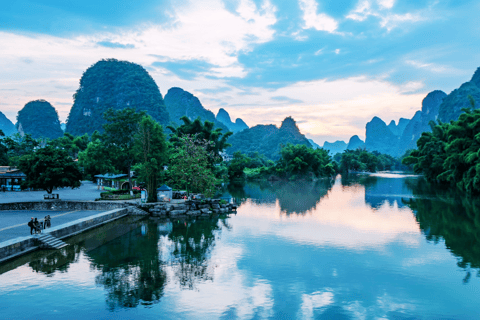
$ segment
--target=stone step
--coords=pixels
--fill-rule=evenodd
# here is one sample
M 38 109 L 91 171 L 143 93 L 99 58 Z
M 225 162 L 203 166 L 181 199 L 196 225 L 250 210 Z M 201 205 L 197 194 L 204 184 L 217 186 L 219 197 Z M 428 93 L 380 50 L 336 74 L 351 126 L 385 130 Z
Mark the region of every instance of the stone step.
M 38 240 L 44 244 L 44 246 L 51 248 L 58 249 L 62 248 L 68 245 L 68 244 L 57 238 L 56 238 L 49 234 L 40 234 L 37 238 Z

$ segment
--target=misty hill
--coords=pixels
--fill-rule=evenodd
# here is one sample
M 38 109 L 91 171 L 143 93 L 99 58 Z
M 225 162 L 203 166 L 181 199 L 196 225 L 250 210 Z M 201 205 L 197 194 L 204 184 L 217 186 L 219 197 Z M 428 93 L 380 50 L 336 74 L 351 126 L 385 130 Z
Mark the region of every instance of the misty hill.
M 308 140 L 313 148 L 316 149 L 322 148 L 320 146 L 311 139 L 308 139 Z
M 48 102 L 44 100 L 36 100 L 27 103 L 18 113 L 16 126 L 18 131 L 22 136 L 25 134 L 31 134 L 33 138 L 45 138 L 54 139 L 63 136 L 63 132 L 60 126 L 60 123 L 57 112 L 53 106 Z
M 163 98 L 154 80 L 142 66 L 130 62 L 113 59 L 99 61 L 85 71 L 80 81 L 80 85 L 74 96 L 74 102 L 67 120 L 66 131 L 74 135 L 91 134 L 96 130 L 103 131 L 102 126 L 105 122 L 102 114 L 109 108 L 120 110 L 128 107 L 144 111 L 161 124 L 166 125 L 170 121 Z
M 459 116 L 462 112 L 462 108 L 471 108 L 470 102 L 468 98 L 469 95 L 472 96 L 475 101 L 476 108 L 480 108 L 480 66 L 475 72 L 470 81 L 463 84 L 457 89 L 453 90 L 448 96 L 446 96 L 439 108 L 438 119 L 444 122 L 448 122 L 451 120 L 457 120 Z
M 392 155 L 397 155 L 398 136 L 393 133 L 383 120 L 375 116 L 371 121 L 366 124 L 366 135 L 365 146 L 367 150 L 372 151 L 377 151 L 381 153 Z
M 406 127 L 400 138 L 398 145 L 398 150 L 397 155 L 402 156 L 407 150 L 416 149 L 416 143 L 423 132 L 430 132 L 432 128 L 428 125 L 430 121 L 436 121 L 439 115 L 439 108 L 447 95 L 442 91 L 436 90 L 431 92 L 423 99 L 421 111 L 417 111 Z
M 401 118 L 400 117 L 398 125 L 396 124 L 394 120 L 392 120 L 388 126 L 388 127 L 392 132 L 393 134 L 397 136 L 401 136 L 403 133 L 410 120 L 409 119 Z
M 217 112 L 216 119 L 225 125 L 231 131 L 235 133 L 249 128 L 243 120 L 239 118 L 237 118 L 235 122 L 232 122 L 230 116 L 227 111 L 222 108 Z
M 279 158 L 279 153 L 282 145 L 286 145 L 287 143 L 298 144 L 302 144 L 311 147 L 311 145 L 308 140 L 300 131 L 292 117 L 286 117 L 279 128 L 274 125 L 258 125 L 248 129 L 243 130 L 230 137 L 228 142 L 233 146 L 227 149 L 228 154 L 232 154 L 237 151 L 241 151 L 243 153 L 258 152 L 264 155 L 270 159 L 275 160 Z
M 12 134 L 17 133 L 17 130 L 14 124 L 1 112 L 0 113 L 0 130 L 2 130 L 6 137 Z
M 360 148 L 361 149 L 365 148 L 365 142 L 358 137 L 358 135 L 355 135 L 351 137 L 347 145 L 347 150 L 355 150 Z
M 398 157 L 403 155 L 407 150 L 416 148 L 416 143 L 422 132 L 431 131 L 429 124 L 430 121 L 437 120 L 440 106 L 447 95 L 442 91 L 436 90 L 429 93 L 422 101 L 422 109 L 416 112 L 411 120 L 401 118 L 397 126 L 393 120 L 388 126 L 380 118 L 374 117 L 366 126 L 366 138 L 365 145 L 368 151 L 376 151 Z
M 230 131 L 228 127 L 216 119 L 214 113 L 204 108 L 197 97 L 190 93 L 178 87 L 174 87 L 169 89 L 165 97 L 165 104 L 169 115 L 170 121 L 177 125 L 181 125 L 184 123 L 179 119 L 183 116 L 187 116 L 192 121 L 199 117 L 202 122 L 206 120 L 214 123 L 216 128 L 221 128 L 224 133 Z
M 328 150 L 330 151 L 330 155 L 334 155 L 337 153 L 341 153 L 347 149 L 347 145 L 344 141 L 338 140 L 332 143 L 328 142 L 329 141 L 324 142 L 323 149 Z

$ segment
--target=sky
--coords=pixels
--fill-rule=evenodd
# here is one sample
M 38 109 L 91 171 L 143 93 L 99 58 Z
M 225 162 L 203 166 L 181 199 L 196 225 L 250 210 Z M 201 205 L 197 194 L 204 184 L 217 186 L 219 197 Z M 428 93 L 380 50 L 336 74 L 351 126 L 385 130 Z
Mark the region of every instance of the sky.
M 478 23 L 479 1 L 447 0 L 354 0 L 336 1 L 314 0 L 201 0 L 193 1 L 159 0 L 132 1 L 116 0 L 18 0 L 12 1 L 0 0 L 0 110 L 15 124 L 18 111 L 30 100 L 46 99 L 57 109 L 61 121 L 66 121 L 83 71 L 101 59 L 114 58 L 140 64 L 151 74 L 164 96 L 170 87 L 180 87 L 197 96 L 205 107 L 215 113 L 222 107 L 229 112 L 232 119 L 240 117 L 250 126 L 261 124 L 280 124 L 285 117 L 293 116 L 301 131 L 320 145 L 325 141 L 348 140 L 353 134 L 365 139 L 365 126 L 375 115 L 387 122 L 401 118 L 411 118 L 428 92 L 438 89 L 448 93 L 470 79 L 480 64 L 480 27 Z

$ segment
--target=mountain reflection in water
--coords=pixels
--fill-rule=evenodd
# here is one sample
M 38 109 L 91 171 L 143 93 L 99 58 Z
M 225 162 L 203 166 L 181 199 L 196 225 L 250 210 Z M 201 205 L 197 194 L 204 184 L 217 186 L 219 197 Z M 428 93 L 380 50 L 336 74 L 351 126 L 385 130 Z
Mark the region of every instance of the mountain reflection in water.
M 278 201 L 282 212 L 288 215 L 293 214 L 304 214 L 312 210 L 316 209 L 317 205 L 323 197 L 327 196 L 335 181 L 334 179 L 321 179 L 316 181 L 300 181 L 292 182 L 278 181 L 272 182 L 268 181 L 252 182 L 245 185 L 229 185 L 228 191 L 234 198 L 241 199 L 240 202 L 244 201 L 249 197 L 253 203 L 259 204 L 264 203 L 274 204 Z
M 432 187 L 419 177 L 380 173 L 376 175 L 358 174 L 311 182 L 264 182 L 228 186 L 224 197 L 232 197 L 241 204 L 237 214 L 217 216 L 202 220 L 161 220 L 156 218 L 119 220 L 68 239 L 70 246 L 54 251 L 39 251 L 0 265 L 0 306 L 5 317 L 15 318 L 17 308 L 26 309 L 25 318 L 69 318 L 75 309 L 75 318 L 157 318 L 182 319 L 187 318 L 220 319 L 234 318 L 249 319 L 277 318 L 387 319 L 450 318 L 473 319 L 479 314 L 480 280 L 474 276 L 480 269 L 480 202 L 457 193 Z

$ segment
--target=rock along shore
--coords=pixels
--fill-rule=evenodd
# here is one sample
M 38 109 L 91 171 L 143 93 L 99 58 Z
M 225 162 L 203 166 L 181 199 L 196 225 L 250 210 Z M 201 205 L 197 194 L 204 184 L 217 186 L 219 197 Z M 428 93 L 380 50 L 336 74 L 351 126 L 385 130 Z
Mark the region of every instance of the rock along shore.
M 219 214 L 235 212 L 237 208 L 237 204 L 220 204 L 220 199 L 208 199 L 204 200 L 187 200 L 183 202 L 171 203 L 162 202 L 141 204 L 139 207 L 147 212 L 152 216 L 157 217 L 173 218 L 186 217 L 208 217 L 214 214 Z

